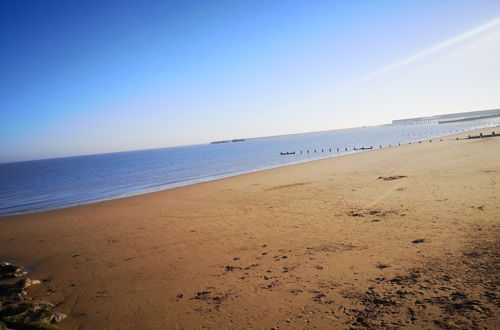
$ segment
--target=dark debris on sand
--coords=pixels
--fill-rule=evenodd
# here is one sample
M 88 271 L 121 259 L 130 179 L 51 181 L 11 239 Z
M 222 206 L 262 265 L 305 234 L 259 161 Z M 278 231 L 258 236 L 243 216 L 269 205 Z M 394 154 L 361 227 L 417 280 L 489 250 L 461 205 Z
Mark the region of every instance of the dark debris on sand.
M 496 328 L 495 319 L 498 315 L 500 306 L 500 299 L 497 294 L 500 281 L 498 277 L 500 266 L 498 262 L 499 252 L 499 244 L 489 245 L 476 245 L 459 257 L 430 261 L 426 265 L 416 269 L 411 269 L 406 272 L 388 279 L 380 277 L 373 280 L 376 285 L 363 292 L 343 290 L 342 295 L 346 298 L 352 299 L 358 302 L 359 307 L 344 311 L 351 319 L 347 327 L 375 328 L 387 328 L 396 329 L 410 326 L 415 327 L 451 329 L 471 329 Z
M 384 177 L 380 176 L 378 177 L 379 181 L 380 179 L 386 181 L 390 181 L 399 179 L 408 177 L 404 175 L 397 175 L 396 176 L 392 176 Z
M 220 310 L 221 306 L 223 302 L 230 294 L 230 292 L 213 292 L 214 288 L 210 287 L 202 291 L 197 292 L 195 296 L 189 299 L 191 300 L 204 302 L 217 311 Z M 212 308 L 198 308 L 195 310 L 202 312 L 210 312 Z
M 358 218 L 367 217 L 378 217 L 383 218 L 392 216 L 396 216 L 398 215 L 403 217 L 407 215 L 405 214 L 395 210 L 386 210 L 384 211 L 372 209 L 368 209 L 366 210 L 352 210 L 348 211 L 347 215 L 351 217 L 360 217 Z M 377 222 L 381 220 L 380 219 L 375 219 L 371 221 Z
M 426 242 L 426 240 L 424 239 L 416 239 L 412 241 L 413 244 L 417 244 Z

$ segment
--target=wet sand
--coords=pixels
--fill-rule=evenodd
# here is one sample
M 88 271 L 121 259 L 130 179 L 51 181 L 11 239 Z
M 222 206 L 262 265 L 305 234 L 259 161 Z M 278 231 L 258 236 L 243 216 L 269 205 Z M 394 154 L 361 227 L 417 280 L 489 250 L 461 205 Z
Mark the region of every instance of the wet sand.
M 19 265 L 34 268 L 30 278 L 42 280 L 42 284 L 30 287 L 29 294 L 35 298 L 55 303 L 55 310 L 70 315 L 60 325 L 68 329 L 261 328 L 348 328 L 352 327 L 421 328 L 494 328 L 500 323 L 498 294 L 500 227 L 500 138 L 455 141 L 453 137 L 377 150 L 258 172 L 151 194 L 35 214 L 0 219 L 0 260 L 15 259 Z

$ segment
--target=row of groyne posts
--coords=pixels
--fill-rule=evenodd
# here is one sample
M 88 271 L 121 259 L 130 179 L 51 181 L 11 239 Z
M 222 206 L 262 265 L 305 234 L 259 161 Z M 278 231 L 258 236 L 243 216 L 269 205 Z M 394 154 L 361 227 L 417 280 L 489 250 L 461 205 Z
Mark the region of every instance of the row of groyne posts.
M 492 131 L 491 134 L 483 135 L 483 133 L 478 134 L 480 135 L 474 136 L 468 135 L 468 137 L 466 138 L 461 138 L 464 139 L 471 139 L 486 138 L 491 137 L 500 136 L 500 135 L 496 134 L 495 135 L 495 131 Z M 458 136 L 457 139 L 458 140 L 459 140 Z
M 374 148 L 373 146 L 367 147 L 356 147 L 330 148 L 299 150 L 298 154 L 322 153 L 343 152 L 354 151 L 373 150 Z M 472 136 L 470 135 L 466 138 L 461 138 L 456 137 L 456 140 L 471 139 L 484 138 L 491 137 L 500 136 L 493 131 L 490 135 L 485 135 L 482 133 L 476 136 Z M 298 153 L 295 151 L 289 151 L 285 152 L 281 152 L 280 155 L 294 155 Z M 420 144 L 424 141 L 419 141 L 413 142 L 414 143 L 418 143 Z M 432 139 L 429 139 L 428 143 L 432 143 Z M 379 149 L 386 146 L 379 145 Z M 390 144 L 386 147 L 391 147 L 394 146 Z M 440 137 L 440 142 L 444 141 Z M 396 145 L 401 146 L 401 142 Z M 412 145 L 412 142 L 407 143 Z
M 403 134 L 400 136 L 410 136 L 429 135 L 435 134 L 437 135 L 442 134 L 444 135 L 456 133 L 460 133 L 468 131 L 475 129 L 479 129 L 479 127 L 477 127 L 469 126 L 468 129 L 461 129 L 445 131 L 440 131 L 422 132 Z

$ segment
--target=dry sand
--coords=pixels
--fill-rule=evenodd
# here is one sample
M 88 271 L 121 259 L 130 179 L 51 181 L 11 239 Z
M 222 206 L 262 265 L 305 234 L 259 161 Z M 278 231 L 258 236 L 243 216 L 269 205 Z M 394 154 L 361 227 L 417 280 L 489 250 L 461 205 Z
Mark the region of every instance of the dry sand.
M 433 328 L 495 328 L 500 322 L 498 293 L 500 217 L 500 138 L 457 141 L 450 136 L 444 140 L 393 147 L 259 172 L 146 195 L 30 215 L 0 219 L 0 259 L 15 258 L 20 265 L 33 267 L 31 278 L 45 280 L 41 285 L 29 289 L 33 297 L 56 303 L 55 310 L 71 315 L 60 324 L 67 329 L 266 328 L 348 328 L 352 327 Z M 406 176 L 390 180 L 381 179 L 392 176 Z

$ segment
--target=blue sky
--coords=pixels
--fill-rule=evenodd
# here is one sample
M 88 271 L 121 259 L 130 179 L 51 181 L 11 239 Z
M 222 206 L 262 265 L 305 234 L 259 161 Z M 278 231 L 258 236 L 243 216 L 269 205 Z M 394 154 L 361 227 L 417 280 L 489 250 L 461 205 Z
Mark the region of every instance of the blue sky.
M 157 1 L 39 1 L 5 0 L 0 2 L 0 162 L 162 147 L 201 143 L 221 139 L 264 136 L 385 123 L 393 119 L 500 107 L 500 1 Z

